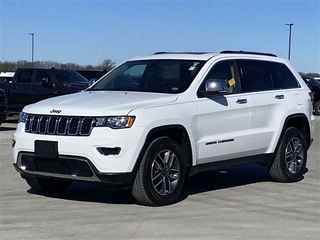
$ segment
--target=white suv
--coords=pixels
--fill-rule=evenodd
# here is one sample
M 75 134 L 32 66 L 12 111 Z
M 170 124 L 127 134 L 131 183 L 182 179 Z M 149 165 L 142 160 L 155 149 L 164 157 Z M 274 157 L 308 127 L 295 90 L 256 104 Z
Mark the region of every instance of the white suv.
M 25 107 L 21 113 L 19 123 L 13 138 L 13 155 L 15 168 L 33 189 L 45 193 L 65 191 L 74 180 L 96 182 L 104 187 L 131 188 L 133 196 L 140 204 L 156 206 L 170 204 L 176 201 L 184 184 L 185 178 L 205 169 L 217 169 L 248 162 L 256 162 L 269 168 L 273 180 L 283 182 L 291 182 L 300 180 L 305 169 L 307 160 L 307 150 L 313 141 L 314 119 L 312 112 L 312 94 L 300 76 L 287 61 L 271 54 L 237 51 L 225 51 L 218 53 L 158 53 L 148 56 L 130 59 L 114 69 L 86 90 L 82 92 L 49 99 Z

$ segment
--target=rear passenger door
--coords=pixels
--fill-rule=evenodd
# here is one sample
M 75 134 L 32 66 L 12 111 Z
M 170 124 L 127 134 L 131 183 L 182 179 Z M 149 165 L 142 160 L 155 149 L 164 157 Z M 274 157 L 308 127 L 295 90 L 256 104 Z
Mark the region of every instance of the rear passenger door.
M 279 135 L 281 130 L 278 128 L 284 124 L 279 122 L 284 120 L 285 116 L 289 116 L 289 107 L 284 90 L 279 86 L 276 90 L 271 77 L 274 74 L 270 72 L 266 61 L 258 60 L 242 60 L 239 61 L 242 74 L 241 77 L 241 86 L 242 92 L 247 92 L 251 104 L 250 109 L 250 134 L 251 134 L 249 147 L 251 145 L 250 155 L 269 153 L 273 151 L 272 148 L 276 139 L 276 135 Z
M 23 69 L 25 70 L 20 70 L 17 77 L 14 82 L 13 81 L 11 86 L 10 101 L 12 105 L 12 106 L 15 110 L 16 111 L 21 111 L 24 106 L 28 104 L 32 103 L 32 101 L 30 97 L 31 96 L 32 88 L 32 80 L 34 71 L 31 69 Z

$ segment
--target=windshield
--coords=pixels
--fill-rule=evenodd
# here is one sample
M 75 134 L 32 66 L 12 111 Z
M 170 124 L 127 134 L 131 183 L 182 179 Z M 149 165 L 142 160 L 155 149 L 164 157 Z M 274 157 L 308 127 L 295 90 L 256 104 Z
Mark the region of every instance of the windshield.
M 204 61 L 181 60 L 145 60 L 143 61 L 131 61 L 124 63 L 103 77 L 94 85 L 89 88 L 88 91 L 97 90 L 128 91 L 156 92 L 165 93 L 181 93 L 187 89 L 201 68 L 204 64 Z
M 320 82 L 317 80 L 312 78 L 308 78 L 307 80 L 311 85 L 316 86 L 320 86 Z
M 54 76 L 59 82 L 70 83 L 88 83 L 88 80 L 79 73 L 75 71 L 71 70 L 60 70 L 56 69 L 58 70 L 51 70 L 51 72 Z

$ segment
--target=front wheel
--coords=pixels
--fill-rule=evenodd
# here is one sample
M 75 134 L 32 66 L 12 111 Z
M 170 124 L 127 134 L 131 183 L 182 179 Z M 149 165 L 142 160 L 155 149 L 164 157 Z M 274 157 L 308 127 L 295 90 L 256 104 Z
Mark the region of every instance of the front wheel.
M 302 177 L 303 173 L 304 173 L 307 161 L 307 148 L 305 140 L 303 136 L 299 130 L 292 127 L 287 129 L 282 139 L 275 158 L 273 163 L 270 169 L 270 174 L 273 180 L 280 182 L 292 182 L 299 181 Z
M 158 206 L 171 204 L 177 199 L 182 189 L 185 177 L 185 165 L 181 149 L 175 141 L 168 137 L 160 137 L 151 142 L 143 156 L 132 187 L 132 193 L 136 200 L 141 204 L 151 206 Z
M 59 180 L 42 178 L 36 177 L 38 178 L 27 178 L 25 179 L 29 186 L 33 189 L 41 193 L 59 193 L 64 191 L 68 188 L 69 188 L 72 183 L 72 181 L 63 180 Z

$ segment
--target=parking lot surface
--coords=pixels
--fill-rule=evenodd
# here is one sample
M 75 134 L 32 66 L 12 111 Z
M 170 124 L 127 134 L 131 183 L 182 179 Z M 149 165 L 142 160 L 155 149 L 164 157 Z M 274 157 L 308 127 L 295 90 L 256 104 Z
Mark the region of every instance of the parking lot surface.
M 230 240 L 285 239 L 300 239 L 320 240 L 320 117 L 316 116 L 315 140 L 308 152 L 307 170 L 302 181 L 288 184 L 273 182 L 266 168 L 253 164 L 248 164 L 219 171 L 208 171 L 197 174 L 187 179 L 178 203 L 163 207 L 147 207 L 138 205 L 128 190 L 104 190 L 93 184 L 85 183 L 74 183 L 64 194 L 50 195 L 40 195 L 31 189 L 15 170 L 12 164 L 11 139 L 17 123 L 16 120 L 7 121 L 0 126 L 0 239 L 40 240 L 49 239 L 226 239 Z

